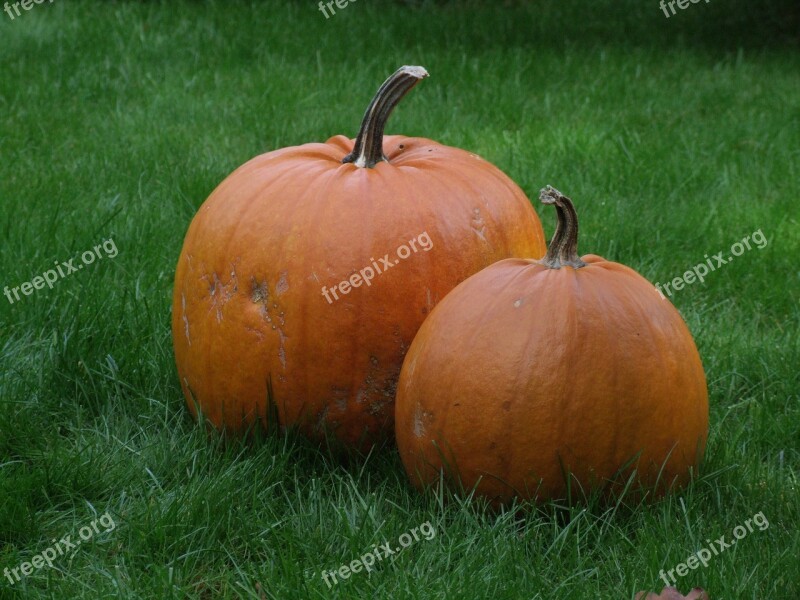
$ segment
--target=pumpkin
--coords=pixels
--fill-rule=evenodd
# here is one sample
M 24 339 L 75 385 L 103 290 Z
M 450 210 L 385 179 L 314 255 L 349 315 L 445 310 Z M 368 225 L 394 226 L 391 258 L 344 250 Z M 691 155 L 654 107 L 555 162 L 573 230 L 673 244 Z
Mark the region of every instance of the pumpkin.
M 411 481 L 421 488 L 443 478 L 472 490 L 496 506 L 520 500 L 574 499 L 594 489 L 605 495 L 618 488 L 611 482 L 623 480 L 636 468 L 637 492 L 660 491 L 687 482 L 703 455 L 708 429 L 708 401 L 704 369 L 691 335 L 677 310 L 644 278 L 626 266 L 593 255 L 577 256 L 578 220 L 571 200 L 550 187 L 541 192 L 542 202 L 556 206 L 558 227 L 543 260 L 509 259 L 498 262 L 461 283 L 430 313 L 407 353 L 399 381 L 396 403 L 396 437 L 401 457 Z
M 339 440 L 344 446 L 362 449 L 393 438 L 394 396 L 402 360 L 427 312 L 459 282 L 495 261 L 514 256 L 543 255 L 546 249 L 541 223 L 524 192 L 496 167 L 472 153 L 422 138 L 383 135 L 388 117 L 403 96 L 428 74 L 422 67 L 402 67 L 385 82 L 368 107 L 356 140 L 337 135 L 326 142 L 279 149 L 254 158 L 229 175 L 201 206 L 188 229 L 176 270 L 172 310 L 172 330 L 178 374 L 190 411 L 225 431 L 240 432 L 252 427 L 293 427 L 313 438 Z

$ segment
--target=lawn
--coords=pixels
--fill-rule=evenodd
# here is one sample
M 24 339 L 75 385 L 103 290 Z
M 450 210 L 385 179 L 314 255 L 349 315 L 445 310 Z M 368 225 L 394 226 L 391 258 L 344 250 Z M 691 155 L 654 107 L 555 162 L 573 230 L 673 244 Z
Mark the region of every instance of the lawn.
M 656 1 L 536 2 L 355 2 L 326 19 L 314 2 L 50 0 L 12 18 L 0 12 L 0 184 L 1 286 L 13 288 L 88 251 L 93 263 L 29 294 L 0 299 L 0 598 L 441 598 L 632 599 L 637 590 L 662 590 L 661 570 L 668 571 L 760 514 L 743 538 L 677 580 L 681 592 L 703 586 L 712 600 L 796 598 L 800 592 L 800 372 L 800 226 L 800 15 L 792 2 L 700 1 L 666 18 Z M 581 216 L 580 250 L 629 265 L 655 284 L 668 282 L 746 237 L 765 240 L 670 296 L 694 335 L 710 385 L 710 439 L 700 475 L 688 488 L 653 504 L 582 502 L 494 512 L 462 495 L 436 489 L 421 495 L 409 485 L 394 447 L 344 459 L 291 433 L 258 436 L 245 443 L 209 435 L 187 413 L 176 373 L 169 325 L 174 269 L 187 227 L 202 202 L 227 174 L 258 153 L 342 134 L 354 137 L 369 99 L 385 77 L 402 64 L 424 65 L 430 73 L 394 113 L 387 132 L 426 137 L 475 152 L 499 166 L 534 199 L 546 183 L 572 196 Z M 322 576 L 415 529 L 427 534 L 371 568 L 329 585 Z M 535 207 L 549 237 L 555 213 L 536 203 Z

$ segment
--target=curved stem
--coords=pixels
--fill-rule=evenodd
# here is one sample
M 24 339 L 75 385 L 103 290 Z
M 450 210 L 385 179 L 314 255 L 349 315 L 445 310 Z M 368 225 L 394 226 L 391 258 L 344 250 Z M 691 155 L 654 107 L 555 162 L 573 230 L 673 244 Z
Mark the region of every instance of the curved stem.
M 570 266 L 576 269 L 586 266 L 586 263 L 581 260 L 577 252 L 578 230 L 578 223 L 577 214 L 571 199 L 565 196 L 557 190 L 548 185 L 540 191 L 540 201 L 545 204 L 554 205 L 557 213 L 557 224 L 556 231 L 550 243 L 546 254 L 540 263 L 551 269 L 559 269 L 563 266 Z
M 386 124 L 391 113 L 400 101 L 419 81 L 428 76 L 427 71 L 421 66 L 403 66 L 387 79 L 380 88 L 365 112 L 359 133 L 356 139 L 353 151 L 343 159 L 342 163 L 354 163 L 357 167 L 372 168 L 379 162 L 387 160 L 382 150 L 384 130 Z

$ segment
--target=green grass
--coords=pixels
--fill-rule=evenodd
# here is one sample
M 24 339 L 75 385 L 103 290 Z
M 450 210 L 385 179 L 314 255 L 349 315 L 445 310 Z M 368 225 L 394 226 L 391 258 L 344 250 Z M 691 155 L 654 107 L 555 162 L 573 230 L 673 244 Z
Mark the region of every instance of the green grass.
M 800 196 L 800 58 L 796 34 L 799 15 L 789 2 L 702 2 L 666 20 L 655 2 L 479 3 L 395 3 L 360 0 L 326 21 L 311 0 L 293 3 L 197 2 L 59 2 L 39 4 L 13 22 L 0 12 L 0 215 L 2 286 L 14 286 L 112 237 L 120 252 L 12 304 L 0 297 L 0 569 L 13 569 L 109 510 L 117 526 L 12 586 L 0 572 L 0 598 L 631 598 L 637 590 L 662 588 L 658 575 L 761 511 L 770 523 L 679 581 L 682 591 L 701 585 L 716 599 L 793 599 L 800 591 L 800 490 L 799 200 Z M 581 215 L 581 249 L 630 265 L 652 281 L 666 282 L 760 228 L 769 241 L 672 296 L 694 334 L 708 375 L 712 431 L 701 477 L 688 489 L 654 505 L 605 507 L 593 502 L 566 509 L 551 504 L 527 513 L 494 513 L 446 493 L 417 494 L 409 487 L 394 448 L 342 463 L 296 436 L 272 436 L 242 444 L 209 436 L 187 416 L 174 368 L 169 327 L 172 277 L 185 230 L 201 202 L 231 170 L 259 152 L 356 132 L 363 110 L 379 83 L 400 64 L 423 64 L 431 73 L 394 114 L 388 131 L 429 137 L 479 153 L 505 170 L 532 198 L 548 182 L 573 197 Z M 418 542 L 368 575 L 360 572 L 329 590 L 316 572 L 336 568 L 428 521 L 437 528 L 435 539 Z M 554 213 L 536 205 L 547 232 L 553 231 Z

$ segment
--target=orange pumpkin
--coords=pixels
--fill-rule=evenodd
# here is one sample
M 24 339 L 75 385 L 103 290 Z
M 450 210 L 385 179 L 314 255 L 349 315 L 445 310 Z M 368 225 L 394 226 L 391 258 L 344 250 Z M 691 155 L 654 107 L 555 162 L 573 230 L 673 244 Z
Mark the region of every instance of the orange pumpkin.
M 396 385 L 403 357 L 426 313 L 458 283 L 493 262 L 512 256 L 543 255 L 546 249 L 541 225 L 526 195 L 498 169 L 476 155 L 426 139 L 383 135 L 388 115 L 404 95 L 428 73 L 421 67 L 402 67 L 384 83 L 367 110 L 357 139 L 335 136 L 327 141 L 276 150 L 252 159 L 225 179 L 204 203 L 190 225 L 177 266 L 173 299 L 172 328 L 179 378 L 192 414 L 199 410 L 215 426 L 236 432 L 257 423 L 269 424 L 268 382 L 280 426 L 294 425 L 317 439 L 330 433 L 346 445 L 364 448 L 392 436 Z
M 571 200 L 549 187 L 541 195 L 542 202 L 556 205 L 559 225 L 543 260 L 508 259 L 498 262 L 461 283 L 432 312 L 419 331 L 405 359 L 400 378 L 396 406 L 396 437 L 403 463 L 412 481 L 420 487 L 437 481 L 442 472 L 498 505 L 517 497 L 523 499 L 561 499 L 608 486 L 617 473 L 636 467 L 641 484 L 661 490 L 687 481 L 703 455 L 708 429 L 707 387 L 702 364 L 691 335 L 677 310 L 646 280 L 630 268 L 593 255 L 577 256 L 578 222 Z

